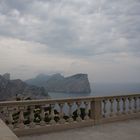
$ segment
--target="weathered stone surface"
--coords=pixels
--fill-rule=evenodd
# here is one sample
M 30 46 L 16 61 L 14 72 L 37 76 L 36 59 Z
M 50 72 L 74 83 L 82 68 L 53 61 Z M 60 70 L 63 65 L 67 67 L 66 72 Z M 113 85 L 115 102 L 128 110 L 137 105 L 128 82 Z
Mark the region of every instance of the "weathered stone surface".
M 0 100 L 11 100 L 16 99 L 16 97 L 25 99 L 26 98 L 36 99 L 40 98 L 47 97 L 48 95 L 44 88 L 42 87 L 30 86 L 21 80 L 19 79 L 14 80 L 10 80 L 10 76 L 9 74 L 7 75 L 3 75 L 5 76 L 0 75 Z
M 107 124 L 104 124 L 96 126 L 91 127 L 79 128 L 65 131 L 46 134 L 38 135 L 34 135 L 22 137 L 20 137 L 20 140 L 139 140 L 140 138 L 140 120 L 127 120 L 129 121 L 111 123 Z
M 19 140 L 17 136 L 10 130 L 8 126 L 6 126 L 6 125 L 0 118 L 0 140 Z
M 65 78 L 65 77 L 60 74 L 55 74 L 51 76 L 44 75 L 40 75 L 33 79 L 32 79 L 25 81 L 29 84 L 33 85 L 42 86 L 49 92 L 57 92 L 74 93 L 90 93 L 91 89 L 90 88 L 89 80 L 88 79 L 88 75 L 86 74 L 78 74 L 68 77 Z

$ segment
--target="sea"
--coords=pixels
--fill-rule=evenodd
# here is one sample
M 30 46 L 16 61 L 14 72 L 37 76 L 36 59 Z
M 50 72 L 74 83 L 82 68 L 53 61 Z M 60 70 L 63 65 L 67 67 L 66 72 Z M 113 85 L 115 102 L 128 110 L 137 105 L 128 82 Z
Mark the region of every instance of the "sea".
M 103 96 L 108 96 L 123 95 L 136 94 L 140 94 L 140 83 L 122 83 L 124 84 L 120 83 L 93 83 L 91 84 L 90 85 L 91 89 L 91 93 L 87 94 L 88 93 L 59 93 L 49 92 L 49 95 L 51 99 L 66 98 L 85 97 L 92 96 L 92 97 Z

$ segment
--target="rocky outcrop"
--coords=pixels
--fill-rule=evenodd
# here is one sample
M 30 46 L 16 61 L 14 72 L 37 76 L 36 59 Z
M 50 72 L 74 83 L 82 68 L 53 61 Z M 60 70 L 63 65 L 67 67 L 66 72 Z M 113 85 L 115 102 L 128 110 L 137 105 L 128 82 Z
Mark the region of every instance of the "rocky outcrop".
M 10 73 L 5 73 L 3 76 L 5 79 L 10 80 Z
M 46 86 L 44 85 L 46 82 L 51 76 L 43 74 L 40 74 L 35 77 L 35 78 L 24 81 L 28 84 L 38 86 Z
M 29 84 L 35 85 L 42 86 L 49 92 L 57 92 L 74 93 L 89 93 L 91 92 L 90 85 L 88 78 L 88 75 L 86 74 L 78 74 L 68 77 L 65 78 L 65 77 L 60 74 L 55 74 L 51 76 L 44 76 L 42 81 L 40 76 L 38 76 L 36 78 L 25 81 Z M 47 77 L 46 79 L 44 78 Z M 39 77 L 39 79 L 37 78 Z M 38 83 L 39 80 L 39 84 Z
M 35 99 L 48 97 L 48 95 L 44 88 L 42 87 L 31 86 L 19 79 L 14 80 L 10 80 L 10 74 L 5 74 L 3 75 L 4 76 L 0 75 L 0 100 L 13 100 L 17 98 L 21 98 L 23 99 L 28 98 Z

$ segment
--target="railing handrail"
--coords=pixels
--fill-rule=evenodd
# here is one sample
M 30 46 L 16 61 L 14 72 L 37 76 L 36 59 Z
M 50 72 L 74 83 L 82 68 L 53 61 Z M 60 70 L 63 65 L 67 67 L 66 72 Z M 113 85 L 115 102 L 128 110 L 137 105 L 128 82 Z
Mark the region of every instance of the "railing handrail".
M 139 97 L 140 95 L 140 94 L 129 94 L 127 95 L 118 95 L 112 96 L 108 96 L 96 97 L 98 98 L 105 99 L 116 98 L 120 98 L 133 97 Z
M 72 102 L 76 100 L 77 101 L 86 100 L 84 101 L 88 100 L 89 101 L 93 99 L 93 97 L 82 97 L 76 98 L 78 97 L 74 98 L 70 98 L 56 99 L 45 99 L 31 100 L 27 100 L 13 101 L 6 101 L 0 102 L 0 107 L 4 106 L 13 105 L 13 106 L 18 104 L 19 106 L 22 105 L 20 106 L 25 105 L 23 106 L 28 105 L 33 105 L 42 104 L 40 105 L 45 104 L 48 103 L 46 104 L 55 103 L 62 103 L 69 102 L 67 103 Z
M 96 96 L 81 97 L 70 98 L 56 99 L 43 99 L 33 100 L 29 100 L 13 101 L 4 101 L 0 102 L 0 107 L 7 106 L 14 106 L 18 104 L 18 106 L 32 105 L 36 105 L 38 104 L 42 105 L 48 103 L 46 104 L 57 103 L 66 103 L 64 102 L 70 103 L 74 101 L 88 101 L 104 99 L 119 98 L 131 97 L 135 97 L 140 96 L 140 94 L 131 94 L 127 95 L 123 95 L 109 96 L 100 96 L 94 97 Z

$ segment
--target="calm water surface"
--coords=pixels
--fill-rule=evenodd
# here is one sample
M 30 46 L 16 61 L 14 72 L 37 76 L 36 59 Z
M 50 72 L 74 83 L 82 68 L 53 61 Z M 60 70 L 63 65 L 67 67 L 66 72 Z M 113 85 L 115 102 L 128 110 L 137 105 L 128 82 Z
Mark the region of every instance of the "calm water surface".
M 54 99 L 57 98 L 70 98 L 79 97 L 94 96 L 103 96 L 118 95 L 134 94 L 140 93 L 140 83 L 132 84 L 105 84 L 93 83 L 95 84 L 91 84 L 91 88 L 92 92 L 90 94 L 82 93 L 84 94 L 74 93 L 49 93 L 50 97 Z

